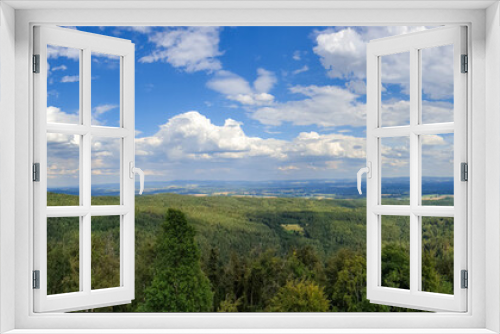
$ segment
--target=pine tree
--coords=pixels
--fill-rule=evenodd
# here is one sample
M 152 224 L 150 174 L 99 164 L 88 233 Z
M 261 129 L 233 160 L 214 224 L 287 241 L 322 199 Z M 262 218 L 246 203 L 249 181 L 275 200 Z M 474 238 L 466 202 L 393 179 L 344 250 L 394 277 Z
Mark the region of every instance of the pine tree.
M 167 217 L 157 238 L 155 266 L 156 270 L 152 283 L 145 291 L 145 302 L 140 310 L 146 312 L 208 312 L 212 310 L 212 302 L 213 296 L 209 280 L 201 270 L 200 261 L 200 251 L 198 246 L 195 242 L 195 230 L 188 223 L 184 213 L 178 210 L 168 209 Z

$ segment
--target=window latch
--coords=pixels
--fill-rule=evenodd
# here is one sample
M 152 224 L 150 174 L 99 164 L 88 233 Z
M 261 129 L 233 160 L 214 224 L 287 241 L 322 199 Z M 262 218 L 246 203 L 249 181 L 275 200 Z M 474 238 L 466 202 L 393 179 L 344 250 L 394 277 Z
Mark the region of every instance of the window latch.
M 144 186 L 144 181 L 145 175 L 144 177 L 144 172 L 139 168 L 134 167 L 134 163 L 132 160 L 129 164 L 129 177 L 132 179 L 134 179 L 136 174 L 138 174 L 140 178 L 140 189 L 139 194 L 141 195 L 143 194 Z
M 360 169 L 357 173 L 357 188 L 360 195 L 362 194 L 361 185 L 361 178 L 364 173 L 367 173 L 367 178 L 370 179 L 372 175 L 371 170 L 371 162 L 367 162 L 367 166 L 363 168 Z

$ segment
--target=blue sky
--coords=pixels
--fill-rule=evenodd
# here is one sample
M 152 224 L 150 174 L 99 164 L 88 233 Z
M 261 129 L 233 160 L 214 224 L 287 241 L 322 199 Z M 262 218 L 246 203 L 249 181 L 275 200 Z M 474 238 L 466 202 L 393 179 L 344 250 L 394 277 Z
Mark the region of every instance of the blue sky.
M 422 27 L 77 27 L 78 30 L 132 40 L 136 47 L 136 164 L 145 170 L 148 180 L 259 180 L 328 178 L 333 179 L 353 179 L 357 170 L 365 164 L 366 94 L 366 44 L 368 40 L 426 29 Z M 49 49 L 48 122 L 78 122 L 78 52 L 53 47 Z M 425 122 L 452 121 L 453 85 L 448 48 L 425 53 L 425 60 L 434 70 L 423 69 Z M 92 97 L 93 125 L 117 126 L 119 96 L 118 83 L 119 60 L 112 56 L 94 55 L 92 63 Z M 383 125 L 403 125 L 408 117 L 408 62 L 402 54 L 383 59 L 383 77 Z M 71 146 L 49 134 L 49 168 L 54 174 L 52 186 L 60 186 L 78 183 L 77 158 L 78 138 L 70 140 Z M 104 184 L 118 167 L 117 155 L 106 152 L 119 151 L 105 138 L 93 145 L 93 181 Z M 441 155 L 426 173 L 430 176 L 447 176 L 450 164 L 451 150 L 449 136 L 434 136 L 425 142 L 438 148 L 428 151 Z M 407 176 L 407 153 L 403 140 L 399 146 L 396 140 L 383 151 L 393 176 Z M 437 70 L 433 59 L 442 59 Z

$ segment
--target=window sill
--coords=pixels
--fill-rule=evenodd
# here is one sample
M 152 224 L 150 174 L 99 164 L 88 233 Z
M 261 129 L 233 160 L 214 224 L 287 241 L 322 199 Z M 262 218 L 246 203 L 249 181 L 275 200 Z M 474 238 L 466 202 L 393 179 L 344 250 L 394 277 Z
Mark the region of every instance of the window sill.
M 151 329 L 147 330 L 133 329 L 125 330 L 121 329 L 101 330 L 97 329 L 93 330 L 77 329 L 56 329 L 52 330 L 48 329 L 19 329 L 6 332 L 5 334 L 85 334 L 163 334 L 239 334 L 309 334 L 369 334 L 373 333 L 396 334 L 476 334 L 496 333 L 486 329 L 238 329 L 208 329 L 204 330 L 200 329 Z

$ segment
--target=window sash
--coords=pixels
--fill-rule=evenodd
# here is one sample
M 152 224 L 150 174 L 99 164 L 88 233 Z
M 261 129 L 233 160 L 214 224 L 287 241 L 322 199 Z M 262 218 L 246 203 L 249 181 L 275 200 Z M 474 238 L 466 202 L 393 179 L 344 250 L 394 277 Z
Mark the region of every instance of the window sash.
M 40 289 L 33 289 L 35 312 L 71 311 L 127 303 L 133 299 L 135 286 L 134 277 L 134 216 L 135 212 L 134 195 L 134 180 L 129 177 L 129 162 L 134 162 L 134 64 L 134 45 L 129 41 L 70 30 L 70 29 L 39 26 L 34 29 L 34 54 L 40 54 L 40 72 L 34 75 L 34 161 L 40 163 L 40 182 L 34 183 L 34 270 L 40 270 Z M 68 47 L 80 50 L 80 125 L 46 123 L 47 100 L 47 44 Z M 48 217 L 80 217 L 79 238 L 80 242 L 79 281 L 79 292 L 47 295 L 47 221 Z M 80 206 L 54 207 L 47 207 L 47 133 L 57 133 L 81 136 L 79 165 L 80 175 Z M 97 52 L 120 56 L 120 100 L 121 128 L 114 128 L 91 125 L 91 52 Z M 91 216 L 120 215 L 120 287 L 91 290 Z M 121 204 L 113 206 L 91 206 L 91 145 L 92 136 L 121 139 L 120 158 L 120 193 Z
M 372 165 L 372 178 L 367 180 L 367 296 L 370 301 L 375 303 L 434 311 L 438 310 L 467 312 L 467 290 L 460 287 L 461 269 L 467 270 L 467 183 L 460 180 L 460 162 L 467 162 L 467 75 L 460 73 L 460 54 L 467 54 L 465 39 L 467 28 L 455 26 L 432 29 L 422 32 L 385 38 L 368 43 L 367 52 L 367 159 Z M 421 90 L 420 55 L 419 50 L 451 44 L 454 46 L 454 123 L 419 124 Z M 421 260 L 422 256 L 421 237 L 421 216 L 441 216 L 454 218 L 454 294 L 450 295 L 420 291 L 421 283 Z M 443 134 L 454 133 L 454 207 L 432 207 L 419 205 L 421 173 L 419 134 Z M 383 55 L 410 52 L 410 126 L 381 128 L 381 105 L 380 60 Z M 381 286 L 381 254 L 382 250 L 381 229 L 381 215 L 402 215 L 410 217 L 410 290 L 397 289 Z M 410 142 L 410 206 L 381 205 L 381 159 L 380 138 L 392 137 L 408 135 Z

